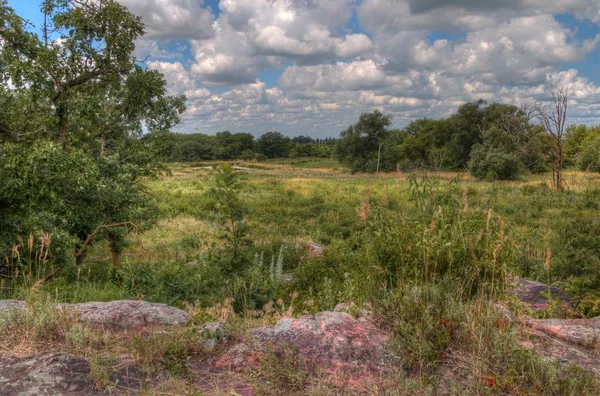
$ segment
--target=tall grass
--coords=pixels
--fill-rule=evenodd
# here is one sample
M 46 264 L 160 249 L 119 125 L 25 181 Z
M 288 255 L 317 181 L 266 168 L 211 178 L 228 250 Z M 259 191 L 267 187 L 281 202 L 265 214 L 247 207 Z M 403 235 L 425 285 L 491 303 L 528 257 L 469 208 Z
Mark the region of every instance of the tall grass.
M 343 243 L 331 247 L 321 261 L 297 272 L 297 289 L 313 291 L 311 295 L 326 309 L 336 302 L 328 298 L 329 290 L 341 290 L 335 296 L 370 307 L 375 322 L 393 337 L 406 369 L 425 386 L 439 382 L 441 372 L 455 371 L 464 377 L 462 385 L 471 392 L 480 393 L 493 388 L 501 393 L 592 394 L 599 390 L 597 381 L 583 371 L 571 370 L 567 375 L 557 362 L 549 362 L 520 346 L 518 328 L 495 307 L 495 302 L 504 298 L 507 276 L 518 268 L 522 246 L 513 229 L 494 210 L 470 205 L 468 193 L 457 184 L 443 186 L 426 178 L 410 182 L 412 206 L 401 210 L 391 208 L 383 201 L 364 200 L 356 211 L 361 222 L 355 233 Z

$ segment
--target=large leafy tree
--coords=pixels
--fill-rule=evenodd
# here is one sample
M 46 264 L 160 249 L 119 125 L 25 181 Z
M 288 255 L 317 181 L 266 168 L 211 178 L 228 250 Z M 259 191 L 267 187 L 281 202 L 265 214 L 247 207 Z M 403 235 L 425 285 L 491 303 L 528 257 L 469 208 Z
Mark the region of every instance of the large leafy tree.
M 341 133 L 335 149 L 335 156 L 340 162 L 349 167 L 352 172 L 375 172 L 381 169 L 383 147 L 390 134 L 388 128 L 392 122 L 391 116 L 383 114 L 380 110 L 376 110 L 371 113 L 365 113 L 360 116 L 358 122 Z M 393 167 L 396 165 L 392 161 L 389 165 Z M 380 170 L 390 170 L 389 166 Z
M 95 239 L 104 237 L 109 239 L 116 265 L 124 240 L 124 231 L 151 220 L 154 207 L 143 186 L 142 180 L 166 170 L 162 161 L 169 129 L 180 122 L 180 115 L 185 109 L 185 97 L 167 97 L 163 75 L 146 69 L 133 57 L 134 43 L 145 31 L 141 20 L 116 1 L 45 0 L 41 8 L 45 21 L 38 34 L 4 2 L 0 0 L 0 102 L 4 105 L 0 111 L 0 138 L 3 145 L 0 154 L 0 209 L 11 214 L 0 218 L 2 237 L 0 248 L 6 255 L 7 247 L 20 235 L 36 232 L 42 229 L 64 236 L 62 247 L 71 245 L 71 255 L 83 259 L 86 247 Z
M 256 148 L 258 152 L 270 158 L 284 158 L 289 156 L 292 146 L 292 142 L 290 138 L 285 136 L 279 132 L 268 132 L 260 136 L 256 143 Z

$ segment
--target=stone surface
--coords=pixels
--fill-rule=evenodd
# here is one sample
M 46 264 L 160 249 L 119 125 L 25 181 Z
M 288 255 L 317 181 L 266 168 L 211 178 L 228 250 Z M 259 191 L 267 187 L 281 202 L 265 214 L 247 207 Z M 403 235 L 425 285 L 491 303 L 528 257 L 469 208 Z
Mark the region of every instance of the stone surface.
M 0 315 L 4 315 L 9 314 L 12 312 L 16 312 L 20 311 L 24 309 L 26 305 L 24 301 L 16 300 L 0 300 Z
M 524 347 L 532 349 L 541 355 L 555 359 L 566 365 L 575 365 L 587 370 L 600 378 L 600 323 L 600 317 L 589 319 L 539 319 L 526 317 L 520 320 L 503 306 L 499 305 L 506 312 L 505 316 L 511 320 L 519 320 L 523 327 L 521 342 Z M 548 292 L 548 286 L 542 283 L 516 278 L 513 282 L 512 293 L 527 306 L 538 312 L 548 308 L 549 301 L 543 294 Z M 551 286 L 550 290 L 553 297 L 559 299 L 567 308 L 571 309 L 572 305 L 567 295 L 558 289 Z
M 600 378 L 600 357 L 596 350 L 585 348 L 557 338 L 535 329 L 528 329 L 521 342 L 525 348 L 532 349 L 541 355 L 555 359 L 564 365 L 571 365 L 580 367 Z
M 221 341 L 225 338 L 226 334 L 225 328 L 225 324 L 221 322 L 209 322 L 204 324 L 199 327 L 198 331 L 202 338 L 202 342 L 204 349 L 208 351 L 212 351 L 216 349 Z
M 262 355 L 266 350 L 271 349 L 276 353 L 290 351 L 297 353 L 299 359 L 308 367 L 335 375 L 342 374 L 361 382 L 374 380 L 382 371 L 394 366 L 398 366 L 398 362 L 388 347 L 388 337 L 369 323 L 355 319 L 349 314 L 338 312 L 322 312 L 315 315 L 306 315 L 298 319 L 288 318 L 280 320 L 274 328 L 258 328 L 249 331 L 249 340 L 235 345 L 218 360 L 217 367 L 238 370 L 250 367 L 256 368 Z
M 77 315 L 80 322 L 103 327 L 113 330 L 120 330 L 158 326 L 163 326 L 184 325 L 190 320 L 190 316 L 185 312 L 179 309 L 162 304 L 154 304 L 142 301 L 132 300 L 124 300 L 102 303 L 93 302 L 89 303 L 64 305 L 65 309 L 73 312 Z
M 579 346 L 589 349 L 596 349 L 600 344 L 600 316 L 592 319 L 529 319 L 526 324 L 531 328 L 554 338 Z
M 515 277 L 512 282 L 510 293 L 516 297 L 528 307 L 535 311 L 539 311 L 547 309 L 550 302 L 546 296 L 549 290 L 550 291 L 552 298 L 560 300 L 567 308 L 572 309 L 572 305 L 568 296 L 561 290 L 555 287 L 549 287 L 545 284 L 538 282 Z
M 179 325 L 184 325 L 191 319 L 187 313 L 179 309 L 162 304 L 156 304 L 134 300 L 122 300 L 107 302 L 96 302 L 77 304 L 60 304 L 58 307 L 72 313 L 79 322 L 115 331 L 152 327 Z M 12 311 L 25 309 L 25 303 L 21 301 L 3 300 L 0 303 L 0 315 Z
M 370 316 L 371 312 L 366 309 L 360 309 L 353 303 L 348 304 L 346 303 L 339 303 L 334 308 L 334 312 L 343 312 L 353 314 L 360 319 L 366 319 Z
M 71 396 L 101 394 L 95 388 L 89 376 L 91 367 L 87 361 L 59 354 L 49 354 L 43 356 L 20 359 L 16 358 L 0 358 L 0 395 L 5 396 Z

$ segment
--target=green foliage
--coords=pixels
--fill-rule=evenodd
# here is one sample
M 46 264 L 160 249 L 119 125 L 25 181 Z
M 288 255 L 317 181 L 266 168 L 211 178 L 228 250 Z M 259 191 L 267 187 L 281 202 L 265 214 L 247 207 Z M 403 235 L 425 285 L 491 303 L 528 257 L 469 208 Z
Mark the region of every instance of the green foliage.
M 302 136 L 293 140 L 286 137 L 277 132 L 268 132 L 255 141 L 253 135 L 246 133 L 233 133 L 225 131 L 212 136 L 198 133 L 190 134 L 182 134 L 174 133 L 169 135 L 169 160 L 176 162 L 190 162 L 212 160 L 231 160 L 242 159 L 246 161 L 258 160 L 264 161 L 270 158 L 297 158 L 306 157 L 327 158 L 331 156 L 334 139 L 315 140 L 311 138 Z
M 564 148 L 566 165 L 578 165 L 583 171 L 588 169 L 583 167 L 588 164 L 582 164 L 581 161 L 588 162 L 589 160 L 583 160 L 581 156 L 590 156 L 590 160 L 593 156 L 591 147 L 593 147 L 600 138 L 600 126 L 591 127 L 584 125 L 570 125 L 566 130 L 565 135 Z M 596 153 L 598 149 L 596 145 Z
M 288 157 L 292 148 L 292 140 L 278 132 L 268 132 L 260 136 L 256 143 L 256 148 L 259 153 L 271 158 L 281 158 Z
M 401 133 L 402 137 L 398 150 L 398 162 L 403 170 L 412 170 L 420 168 L 439 170 L 463 170 L 468 164 L 473 165 L 474 155 L 477 163 L 506 161 L 511 160 L 503 154 L 510 154 L 520 162 L 523 169 L 532 172 L 539 172 L 545 170 L 544 166 L 546 147 L 542 130 L 530 124 L 525 112 L 514 106 L 495 103 L 488 105 L 481 100 L 461 106 L 455 114 L 448 118 L 436 120 L 422 119 L 411 122 Z M 487 152 L 495 152 L 489 159 L 485 159 Z M 494 176 L 492 172 L 484 177 Z
M 380 170 L 386 171 L 393 170 L 395 166 L 393 159 L 384 158 L 382 162 L 379 154 L 383 146 L 391 142 L 385 141 L 389 138 L 390 132 L 386 129 L 392 124 L 391 116 L 385 115 L 376 109 L 374 112 L 362 114 L 357 123 L 341 133 L 334 152 L 335 158 L 350 169 L 352 173 L 359 172 L 374 172 L 377 170 L 379 161 Z
M 587 171 L 600 172 L 600 135 L 596 140 L 589 142 L 583 149 L 580 154 L 578 161 L 578 166 L 580 170 Z
M 244 248 L 250 246 L 252 241 L 248 237 L 249 227 L 245 219 L 247 208 L 244 207 L 240 199 L 240 194 L 242 186 L 238 175 L 231 165 L 225 164 L 218 172 L 215 179 L 216 185 L 211 191 L 211 195 L 215 198 L 216 202 L 215 208 L 219 216 L 224 227 L 225 232 L 222 236 L 227 245 L 227 251 L 225 257 L 228 262 L 226 271 L 231 272 L 239 272 L 244 266 L 248 264 L 248 258 Z
M 471 159 L 469 165 L 469 169 L 472 175 L 479 179 L 491 181 L 498 180 L 516 180 L 522 171 L 523 165 L 517 156 L 497 149 L 491 149 L 481 145 L 476 145 L 471 152 Z
M 155 216 L 156 208 L 142 184 L 143 179 L 153 177 L 166 170 L 163 163 L 168 147 L 166 137 L 169 129 L 180 122 L 180 115 L 185 109 L 185 97 L 166 97 L 166 83 L 161 73 L 140 68 L 133 55 L 136 40 L 143 34 L 143 23 L 115 0 L 83 4 L 69 0 L 46 0 L 41 9 L 47 22 L 40 37 L 28 31 L 26 22 L 15 14 L 3 1 L 0 5 L 2 50 L 0 54 L 0 101 L 7 106 L 0 111 L 1 146 L 0 151 L 0 227 L 1 231 L 0 256 L 6 257 L 12 244 L 18 239 L 43 230 L 53 235 L 53 248 L 52 259 L 57 266 L 66 265 L 90 234 L 97 240 L 109 238 L 116 261 L 124 245 L 124 230 L 114 228 L 94 234 L 98 226 L 137 222 L 139 230 L 145 228 Z M 8 80 L 14 85 L 8 90 Z
M 183 302 L 192 302 L 197 301 L 203 305 L 209 305 L 219 300 L 222 295 L 226 293 L 226 286 L 220 268 L 209 261 L 198 261 L 192 264 L 176 260 L 171 260 L 160 264 L 151 262 L 135 262 L 125 261 L 118 272 L 121 285 L 129 294 L 148 301 L 166 303 L 172 305 L 179 305 Z
M 86 230 L 90 224 L 98 223 L 100 214 L 90 211 L 88 204 L 98 196 L 98 186 L 101 180 L 99 171 L 92 159 L 81 150 L 65 151 L 54 142 L 41 142 L 27 146 L 8 143 L 4 145 L 0 158 L 0 254 L 5 257 L 9 256 L 13 244 L 17 242 L 19 236 L 26 239 L 30 234 L 37 234 L 41 231 L 52 234 L 51 256 L 57 266 L 66 265 L 72 261 L 72 247 L 82 229 Z

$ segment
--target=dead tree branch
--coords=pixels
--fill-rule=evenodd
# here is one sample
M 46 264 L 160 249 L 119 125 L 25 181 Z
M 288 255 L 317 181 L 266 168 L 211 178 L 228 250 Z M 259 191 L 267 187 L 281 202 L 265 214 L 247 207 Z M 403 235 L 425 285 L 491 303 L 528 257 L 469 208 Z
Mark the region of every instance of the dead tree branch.
M 102 225 L 97 227 L 92 233 L 88 235 L 86 239 L 79 249 L 75 254 L 75 258 L 78 258 L 83 255 L 90 244 L 94 241 L 97 236 L 99 232 L 110 229 L 117 228 L 127 227 L 128 231 L 133 229 L 136 234 L 140 233 L 137 225 L 132 222 L 127 221 L 123 222 L 106 225 Z

